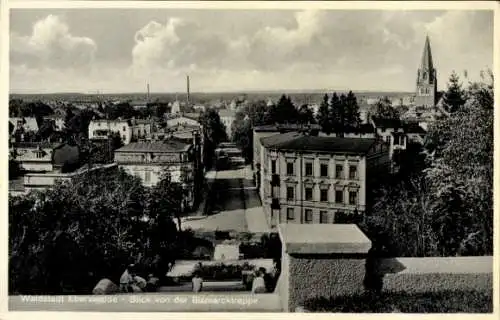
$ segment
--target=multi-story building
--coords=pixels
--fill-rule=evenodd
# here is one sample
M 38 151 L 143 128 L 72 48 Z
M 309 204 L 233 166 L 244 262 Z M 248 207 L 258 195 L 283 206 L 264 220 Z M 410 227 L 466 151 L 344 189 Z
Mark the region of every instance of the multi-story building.
M 385 119 L 374 117 L 372 117 L 372 123 L 376 130 L 376 136 L 389 145 L 389 155 L 392 160 L 393 155 L 396 150 L 405 150 L 409 141 L 411 142 L 423 144 L 426 131 L 419 123 L 404 121 L 397 119 Z
M 39 128 L 35 117 L 12 117 L 8 119 L 11 124 L 13 129 L 13 133 L 19 130 L 27 131 L 38 132 Z
M 33 191 L 42 190 L 48 189 L 53 187 L 57 182 L 63 182 L 70 181 L 78 177 L 80 177 L 94 171 L 98 171 L 102 172 L 108 170 L 113 170 L 118 166 L 114 163 L 109 164 L 99 165 L 94 165 L 90 167 L 86 165 L 74 170 L 68 172 L 64 172 L 56 170 L 52 172 L 38 173 L 29 173 L 23 176 L 23 186 L 26 193 Z
M 99 120 L 92 120 L 89 125 L 89 139 L 94 140 L 102 139 L 106 140 L 114 133 L 120 135 L 122 141 L 125 145 L 135 140 L 143 139 L 151 137 L 152 133 L 154 130 L 154 124 L 152 119 L 133 119 L 125 120 L 120 119 L 112 120 L 103 119 Z
M 115 150 L 115 162 L 129 173 L 138 177 L 142 180 L 144 186 L 153 187 L 163 178 L 169 179 L 173 182 L 181 183 L 185 192 L 183 207 L 188 210 L 194 206 L 195 180 L 195 157 L 192 143 L 186 143 L 172 138 L 164 141 L 138 142 L 134 142 Z
M 119 119 L 113 120 L 103 119 L 98 120 L 92 120 L 89 124 L 88 131 L 89 129 L 89 139 L 108 139 L 112 134 L 117 133 L 121 136 L 122 142 L 126 145 L 130 143 L 132 139 L 133 135 L 133 130 L 132 125 L 130 120 L 125 120 Z
M 130 121 L 132 132 L 132 140 L 146 139 L 147 138 L 151 137 L 152 133 L 154 130 L 154 121 L 151 119 L 133 119 Z
M 11 159 L 15 160 L 23 171 L 30 172 L 51 172 L 64 170 L 78 164 L 79 160 L 79 152 L 78 147 L 62 143 L 39 142 L 18 142 L 12 144 L 10 148 L 10 153 Z
M 388 172 L 390 163 L 387 145 L 376 139 L 355 138 L 319 137 L 296 132 L 290 132 L 261 138 L 260 162 L 262 166 L 260 184 L 260 194 L 264 209 L 269 221 L 270 225 L 274 226 L 280 223 L 336 223 L 351 222 L 362 217 L 366 207 L 366 190 Z

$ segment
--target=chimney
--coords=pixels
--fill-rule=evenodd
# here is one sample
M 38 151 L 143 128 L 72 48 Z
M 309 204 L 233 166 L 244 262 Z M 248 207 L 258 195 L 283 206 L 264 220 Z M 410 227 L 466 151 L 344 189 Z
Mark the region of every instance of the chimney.
M 191 106 L 190 105 L 190 81 L 189 76 L 188 74 L 186 79 L 187 85 L 187 107 Z
M 147 91 L 146 102 L 149 103 L 150 101 L 150 86 L 148 81 L 147 84 Z

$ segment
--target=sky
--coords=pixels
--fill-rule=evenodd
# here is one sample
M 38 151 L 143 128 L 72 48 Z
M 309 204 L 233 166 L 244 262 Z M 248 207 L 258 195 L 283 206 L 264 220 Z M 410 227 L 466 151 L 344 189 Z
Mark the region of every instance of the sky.
M 12 9 L 10 15 L 10 92 L 15 93 L 37 93 L 70 92 L 93 93 L 145 92 L 148 81 L 152 92 L 180 92 L 186 90 L 186 74 L 190 75 L 191 91 L 210 92 L 269 90 L 333 90 L 414 91 L 417 71 L 421 58 L 426 35 L 430 37 L 433 59 L 438 75 L 438 89 L 445 89 L 448 77 L 454 69 L 462 76 L 467 69 L 469 80 L 479 79 L 480 70 L 493 67 L 493 11 L 478 10 L 474 11 L 455 10 L 449 11 L 317 10 L 222 10 L 152 9 L 118 9 L 114 8 L 74 9 Z

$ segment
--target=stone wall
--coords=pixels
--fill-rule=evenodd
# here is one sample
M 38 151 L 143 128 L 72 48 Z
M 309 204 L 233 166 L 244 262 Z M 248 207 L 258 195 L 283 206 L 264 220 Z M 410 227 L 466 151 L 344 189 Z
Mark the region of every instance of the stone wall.
M 350 294 L 364 291 L 363 282 L 365 271 L 365 261 L 364 257 L 352 257 L 332 256 L 328 257 L 296 255 L 297 256 L 290 256 L 289 269 L 290 278 L 289 281 L 289 291 L 288 308 L 291 312 L 304 303 L 307 299 L 317 297 L 328 297 L 337 295 Z
M 370 240 L 354 225 L 294 225 L 279 225 L 279 234 L 283 244 L 281 273 L 276 289 L 280 296 L 284 311 L 292 311 L 299 310 L 307 299 L 318 297 L 329 298 L 333 296 L 356 294 L 365 291 L 363 282 L 365 278 L 367 253 L 371 245 Z M 382 292 L 394 292 L 417 293 L 443 291 L 493 291 L 493 258 L 490 256 L 479 257 L 411 258 L 382 258 L 375 261 L 375 271 L 382 279 Z
M 489 291 L 493 289 L 493 260 L 491 256 L 484 257 L 454 257 L 432 258 L 394 258 L 381 260 L 380 267 L 381 274 L 383 275 L 383 291 L 427 292 L 449 290 L 470 290 Z

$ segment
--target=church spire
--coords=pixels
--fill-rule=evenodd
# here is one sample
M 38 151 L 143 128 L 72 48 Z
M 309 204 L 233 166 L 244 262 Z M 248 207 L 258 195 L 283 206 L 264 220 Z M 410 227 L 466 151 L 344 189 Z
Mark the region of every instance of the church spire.
M 431 51 L 429 38 L 427 34 L 426 38 L 422 57 L 420 69 L 423 70 L 428 70 L 430 73 L 434 69 Z

